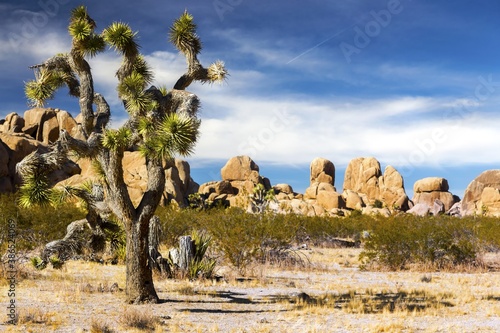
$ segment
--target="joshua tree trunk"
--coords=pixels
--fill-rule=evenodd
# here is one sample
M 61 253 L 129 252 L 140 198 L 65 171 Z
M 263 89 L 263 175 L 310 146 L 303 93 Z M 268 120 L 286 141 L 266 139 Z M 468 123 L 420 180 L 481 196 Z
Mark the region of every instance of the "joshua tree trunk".
M 126 252 L 127 259 L 126 262 L 126 288 L 127 302 L 136 304 L 143 303 L 157 303 L 159 299 L 155 290 L 152 277 L 152 272 L 148 264 L 149 251 L 148 250 L 148 223 L 141 223 L 141 221 L 130 221 L 131 229 L 127 231 Z

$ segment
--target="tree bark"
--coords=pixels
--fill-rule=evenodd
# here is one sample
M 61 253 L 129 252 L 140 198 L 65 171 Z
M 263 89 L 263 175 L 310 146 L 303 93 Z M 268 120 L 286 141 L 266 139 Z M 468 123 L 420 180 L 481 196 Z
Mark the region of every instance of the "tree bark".
M 126 292 L 127 302 L 135 304 L 148 303 L 158 303 L 159 299 L 155 290 L 152 277 L 152 272 L 148 264 L 148 258 L 149 254 L 148 247 L 148 232 L 149 222 L 141 223 L 144 221 L 130 221 L 131 228 L 127 231 L 126 254 Z

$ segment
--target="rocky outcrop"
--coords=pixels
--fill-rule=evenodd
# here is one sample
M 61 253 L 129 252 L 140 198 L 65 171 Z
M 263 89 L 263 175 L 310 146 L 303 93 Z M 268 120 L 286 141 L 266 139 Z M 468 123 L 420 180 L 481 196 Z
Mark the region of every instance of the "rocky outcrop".
M 381 171 L 380 164 L 374 157 L 365 158 L 362 157 L 351 160 L 347 167 L 344 178 L 344 191 L 350 190 L 359 194 L 365 195 L 368 202 L 366 203 L 374 203 L 375 200 L 379 200 L 380 195 L 379 183 L 379 179 L 382 175 Z
M 243 195 L 252 193 L 254 188 L 257 184 L 263 184 L 268 191 L 272 187 L 268 179 L 261 177 L 259 173 L 259 167 L 249 156 L 237 156 L 228 160 L 227 162 L 221 170 L 222 181 L 228 181 L 235 190 L 236 194 L 241 194 Z
M 472 215 L 476 214 L 480 215 L 482 214 L 494 216 L 500 216 L 500 170 L 487 170 L 482 173 L 469 184 L 466 189 L 462 200 L 461 209 L 463 215 Z
M 391 210 L 397 210 L 406 211 L 409 207 L 409 201 L 404 188 L 404 182 L 402 176 L 396 169 L 391 166 L 387 166 L 382 175 L 380 164 L 374 157 L 365 158 L 362 157 L 351 160 L 345 172 L 343 197 L 345 198 L 347 208 L 352 209 L 358 209 L 370 205 L 375 205 L 377 201 L 381 203 Z
M 197 193 L 199 189 L 199 185 L 191 178 L 190 171 L 190 166 L 188 162 L 179 159 L 175 159 L 174 163 L 168 166 L 166 173 L 165 198 L 167 202 L 173 199 L 182 207 L 187 206 L 188 204 L 188 198 L 190 194 Z
M 23 118 L 21 117 L 16 113 L 11 113 L 6 116 L 6 117 L 2 125 L 0 125 L 0 132 L 9 133 L 21 133 L 24 126 L 25 126 L 25 122 Z
M 334 164 L 330 161 L 326 159 L 322 158 L 315 158 L 310 165 L 310 185 L 317 183 L 326 183 L 334 185 L 335 181 L 335 169 Z
M 36 140 L 48 144 L 54 142 L 58 139 L 60 130 L 65 130 L 73 136 L 76 137 L 80 134 L 80 130 L 76 121 L 69 112 L 58 109 L 48 108 L 34 108 L 24 112 L 23 118 L 16 113 L 11 113 L 7 115 L 0 127 L 0 132 L 7 133 L 23 133 Z
M 429 213 L 436 215 L 442 213 L 451 209 L 451 208 L 459 199 L 447 190 L 449 190 L 448 180 L 438 177 L 429 177 L 427 178 L 421 179 L 415 182 L 414 187 L 414 197 L 412 201 L 416 205 L 421 204 L 427 206 L 429 209 Z M 437 209 L 438 205 L 440 208 L 442 203 L 442 208 Z
M 337 192 L 334 186 L 335 178 L 335 168 L 332 162 L 323 158 L 315 158 L 310 165 L 310 185 L 306 190 L 304 194 L 304 199 L 308 201 L 313 207 L 316 206 L 316 209 L 312 208 L 315 212 L 321 210 L 331 211 L 333 209 L 341 209 L 345 208 L 345 201 L 341 194 Z
M 409 208 L 409 199 L 405 191 L 404 185 L 404 181 L 402 176 L 395 168 L 391 166 L 387 166 L 384 171 L 383 176 L 379 178 L 379 200 L 387 207 L 393 210 L 403 211 L 407 211 Z
M 0 164 L 0 192 L 9 192 L 13 191 L 21 184 L 21 180 L 16 173 L 16 165 L 25 157 L 36 150 L 44 151 L 48 148 L 39 141 L 33 139 L 26 134 L 18 133 L 0 133 Z M 80 172 L 80 168 L 73 162 L 69 160 L 61 166 L 60 169 L 50 174 L 48 181 L 51 183 L 56 183 L 73 175 Z
M 174 162 L 165 166 L 166 183 L 162 202 L 165 206 L 174 199 L 179 206 L 184 207 L 188 204 L 188 196 L 198 191 L 199 186 L 193 180 L 190 175 L 190 169 L 188 163 L 184 161 L 176 159 Z M 137 205 L 140 201 L 147 188 L 147 171 L 144 157 L 138 152 L 125 152 L 122 165 L 124 170 L 124 179 L 133 203 Z M 94 180 L 98 178 L 90 160 L 81 158 L 78 162 L 81 168 L 80 173 L 60 182 L 60 185 L 77 185 L 89 180 Z
M 219 202 L 225 205 L 235 206 L 246 209 L 249 203 L 250 194 L 252 195 L 255 187 L 259 184 L 263 185 L 265 190 L 271 190 L 272 188 L 270 181 L 259 174 L 259 167 L 249 156 L 237 156 L 229 159 L 221 170 L 222 181 L 210 181 L 199 186 L 198 192 L 206 199 L 210 202 L 216 204 Z M 291 188 L 284 190 L 291 191 Z

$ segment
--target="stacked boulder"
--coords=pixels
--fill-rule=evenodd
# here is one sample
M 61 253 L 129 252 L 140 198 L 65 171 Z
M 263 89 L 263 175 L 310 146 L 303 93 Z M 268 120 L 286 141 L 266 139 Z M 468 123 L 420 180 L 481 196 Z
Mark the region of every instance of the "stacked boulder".
M 449 189 L 448 181 L 444 178 L 438 177 L 426 177 L 428 178 L 421 179 L 415 182 L 414 187 L 414 196 L 413 200 L 414 207 L 407 212 L 417 215 L 423 216 L 429 214 L 436 215 L 444 213 L 450 210 L 455 203 L 459 201 L 458 198 L 448 191 Z
M 335 168 L 332 162 L 323 158 L 315 158 L 310 165 L 310 185 L 306 190 L 304 196 L 304 200 L 315 200 L 318 205 L 327 211 L 342 209 L 345 207 L 345 203 L 340 193 L 337 192 L 334 186 L 335 180 Z
M 174 200 L 180 207 L 185 207 L 188 203 L 188 196 L 198 191 L 199 185 L 191 178 L 189 164 L 182 160 L 177 159 L 164 166 L 166 181 L 165 188 L 163 193 L 162 204 L 166 205 Z M 145 160 L 141 153 L 136 151 L 133 152 L 125 151 L 122 163 L 124 171 L 124 179 L 133 204 L 137 206 L 147 189 L 147 172 Z M 82 172 L 60 182 L 59 185 L 69 185 L 76 186 L 90 180 L 94 180 L 98 178 L 92 163 L 89 159 L 80 159 L 78 162 Z
M 393 211 L 406 211 L 409 207 L 409 200 L 405 192 L 403 179 L 400 173 L 396 169 L 391 166 L 386 167 L 383 174 L 382 173 L 379 161 L 372 157 L 365 158 L 361 157 L 350 161 L 346 170 L 344 180 L 344 187 L 343 196 L 346 202 L 346 207 L 349 209 L 363 210 L 366 214 L 378 213 L 384 215 L 388 215 Z
M 253 193 L 254 187 L 261 183 L 267 191 L 272 188 L 268 179 L 260 176 L 258 166 L 249 156 L 237 156 L 228 160 L 221 170 L 222 181 L 213 181 L 202 184 L 199 188 L 199 193 L 207 198 L 211 202 L 215 202 L 219 201 L 232 206 L 245 207 L 248 205 L 248 201 L 249 195 Z
M 65 130 L 71 135 L 78 138 L 82 134 L 76 120 L 66 111 L 50 108 L 34 108 L 26 111 L 25 110 L 24 117 L 20 117 L 17 113 L 12 113 L 7 115 L 1 126 L 0 124 L 0 132 L 12 134 L 13 133 L 22 133 L 36 140 L 45 144 L 48 144 L 56 141 L 59 137 L 60 130 Z
M 13 192 L 21 182 L 15 171 L 16 165 L 25 157 L 37 149 L 46 149 L 46 145 L 56 141 L 59 137 L 59 132 L 62 128 L 72 134 L 77 134 L 79 128 L 76 122 L 68 112 L 57 109 L 35 108 L 25 111 L 23 118 L 16 113 L 10 113 L 5 118 L 0 121 L 0 193 Z M 49 181 L 54 183 L 80 172 L 80 168 L 74 163 L 68 161 L 61 169 L 51 175 Z
M 487 170 L 482 173 L 469 184 L 465 191 L 461 206 L 462 215 L 487 215 L 500 217 L 500 170 Z
M 21 184 L 21 180 L 16 173 L 16 165 L 25 157 L 38 149 L 46 149 L 46 146 L 40 142 L 23 133 L 0 133 L 0 193 L 12 192 Z M 68 160 L 58 171 L 51 174 L 48 181 L 53 184 L 57 182 L 80 172 L 78 165 Z

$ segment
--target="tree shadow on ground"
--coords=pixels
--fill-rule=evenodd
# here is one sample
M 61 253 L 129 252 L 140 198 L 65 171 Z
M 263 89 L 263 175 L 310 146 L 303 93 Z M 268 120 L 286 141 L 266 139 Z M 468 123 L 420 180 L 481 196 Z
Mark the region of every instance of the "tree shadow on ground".
M 447 299 L 451 295 L 431 295 L 423 291 L 375 293 L 360 293 L 352 292 L 341 294 L 324 294 L 311 296 L 305 293 L 292 293 L 288 295 L 279 294 L 249 297 L 247 294 L 228 291 L 216 291 L 214 292 L 193 292 L 197 296 L 206 296 L 202 299 L 162 300 L 161 303 L 187 303 L 210 304 L 226 304 L 241 305 L 246 307 L 239 309 L 189 308 L 179 309 L 181 311 L 196 313 L 250 313 L 281 312 L 304 309 L 310 307 L 318 307 L 331 308 L 351 312 L 367 314 L 375 314 L 385 312 L 405 311 L 412 312 L 422 312 L 426 310 L 455 306 Z M 268 310 L 262 309 L 262 305 L 270 305 L 273 304 L 291 304 L 295 306 L 281 309 L 273 308 Z M 253 310 L 252 306 L 260 306 Z

